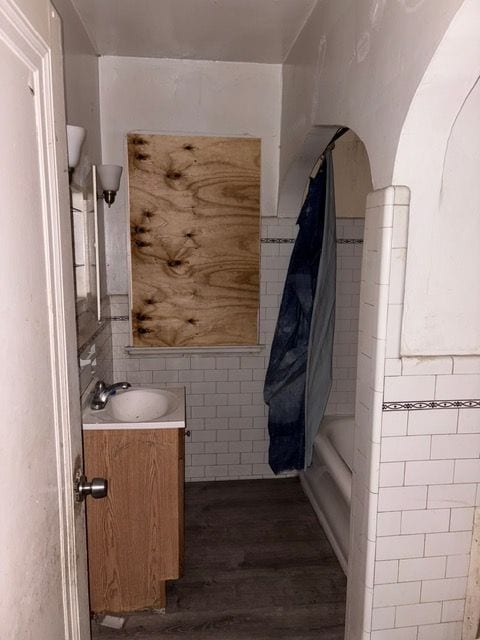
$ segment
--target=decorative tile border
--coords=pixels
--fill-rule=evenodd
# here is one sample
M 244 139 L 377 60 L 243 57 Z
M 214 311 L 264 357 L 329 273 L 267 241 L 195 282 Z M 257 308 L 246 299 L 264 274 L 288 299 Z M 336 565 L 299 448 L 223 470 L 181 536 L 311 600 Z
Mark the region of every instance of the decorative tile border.
M 480 408 L 480 399 L 471 399 L 469 400 L 441 400 L 419 401 L 387 402 L 382 405 L 383 411 L 413 411 L 437 409 L 468 408 Z
M 295 243 L 295 239 L 275 238 L 263 238 L 259 241 L 263 244 L 291 244 Z M 336 239 L 337 244 L 363 244 L 363 239 Z
M 129 320 L 129 316 L 127 315 L 121 315 L 117 316 L 111 316 L 105 319 L 112 321 L 113 322 L 127 321 Z

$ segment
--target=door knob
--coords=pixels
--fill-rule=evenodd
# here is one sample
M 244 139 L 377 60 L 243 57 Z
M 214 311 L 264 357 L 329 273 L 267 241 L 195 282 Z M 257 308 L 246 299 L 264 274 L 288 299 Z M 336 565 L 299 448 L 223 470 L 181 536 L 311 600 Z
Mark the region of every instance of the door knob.
M 103 478 L 93 478 L 91 482 L 88 482 L 86 477 L 82 474 L 78 474 L 75 480 L 75 499 L 77 502 L 81 502 L 85 500 L 86 496 L 91 495 L 94 499 L 98 499 L 106 497 L 108 492 L 108 481 Z

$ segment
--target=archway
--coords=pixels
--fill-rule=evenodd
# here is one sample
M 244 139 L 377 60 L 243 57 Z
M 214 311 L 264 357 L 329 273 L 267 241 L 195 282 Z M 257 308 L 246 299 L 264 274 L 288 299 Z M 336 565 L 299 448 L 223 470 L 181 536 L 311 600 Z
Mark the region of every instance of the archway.
M 475 176 L 480 158 L 480 127 L 478 120 L 480 61 L 480 5 L 474 0 L 466 0 L 454 18 L 432 59 L 414 97 L 402 130 L 394 167 L 393 184 L 407 184 L 411 191 L 410 221 L 401 355 L 408 356 L 465 354 L 480 354 L 480 292 L 476 286 L 480 264 L 476 239 L 480 231 L 477 212 L 472 204 L 479 195 L 474 189 L 479 180 Z

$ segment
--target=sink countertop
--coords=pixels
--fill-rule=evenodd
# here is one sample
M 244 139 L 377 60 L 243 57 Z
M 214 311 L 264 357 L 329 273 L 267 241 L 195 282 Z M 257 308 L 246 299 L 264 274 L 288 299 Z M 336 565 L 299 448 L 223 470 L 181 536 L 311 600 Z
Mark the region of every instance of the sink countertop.
M 83 410 L 82 419 L 83 430 L 111 430 L 154 429 L 182 429 L 186 427 L 185 418 L 185 391 L 184 387 L 170 387 L 156 386 L 132 385 L 131 389 L 159 389 L 170 392 L 178 398 L 178 405 L 175 410 L 168 414 L 164 415 L 157 419 L 143 422 L 131 422 L 117 421 L 110 416 L 107 411 L 108 403 L 105 409 L 99 410 L 92 410 L 88 404 Z

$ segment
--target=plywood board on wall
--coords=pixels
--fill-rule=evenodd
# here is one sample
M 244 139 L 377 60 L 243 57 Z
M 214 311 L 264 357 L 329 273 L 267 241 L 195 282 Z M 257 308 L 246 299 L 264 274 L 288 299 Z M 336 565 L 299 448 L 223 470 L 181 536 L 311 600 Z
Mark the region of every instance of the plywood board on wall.
M 257 338 L 259 290 L 260 155 L 260 139 L 129 134 L 128 139 L 131 242 L 131 290 L 133 346 L 175 346 L 179 347 L 256 344 Z

